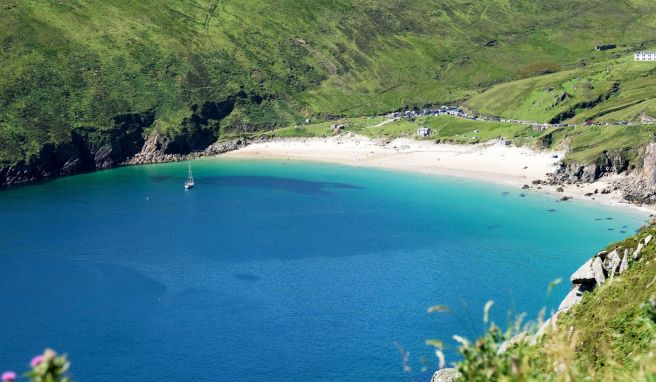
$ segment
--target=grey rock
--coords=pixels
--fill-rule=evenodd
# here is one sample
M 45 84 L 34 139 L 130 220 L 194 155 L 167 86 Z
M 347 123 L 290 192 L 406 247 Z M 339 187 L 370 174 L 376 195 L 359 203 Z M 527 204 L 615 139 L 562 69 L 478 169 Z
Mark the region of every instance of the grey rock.
M 571 275 L 570 280 L 573 284 L 594 284 L 596 281 L 594 273 L 592 267 L 593 259 L 591 258 L 582 265 L 575 273 Z
M 641 252 L 644 247 L 642 243 L 639 243 L 635 251 L 634 251 L 632 256 L 634 260 L 635 260 L 639 259 Z
M 645 153 L 643 159 L 643 163 L 641 176 L 645 180 L 648 187 L 652 188 L 656 187 L 656 142 L 651 142 L 646 146 Z
M 602 261 L 599 257 L 595 257 L 593 261 L 592 262 L 592 269 L 596 283 L 600 285 L 604 283 L 605 281 L 605 276 L 603 270 L 603 266 Z
M 543 323 L 538 330 L 535 336 L 536 340 L 544 335 L 547 330 L 547 329 L 552 328 L 555 326 L 555 320 L 557 316 L 558 315 L 555 315 L 550 318 L 543 322 Z
M 653 237 L 651 234 L 647 236 L 644 240 L 644 242 L 645 246 L 649 244 Z
M 496 354 L 500 354 L 504 353 L 513 346 L 517 344 L 522 343 L 526 341 L 528 335 L 528 331 L 522 331 L 508 340 L 503 342 L 499 347 Z
M 621 274 L 627 270 L 628 269 L 628 265 L 629 251 L 625 249 L 623 257 L 620 264 L 619 270 L 619 274 Z
M 213 144 L 206 148 L 204 152 L 205 154 L 214 155 L 222 154 L 226 152 L 236 150 L 243 147 L 248 146 L 249 142 L 243 139 L 235 139 L 227 141 L 219 142 Z
M 158 134 L 152 134 L 146 139 L 143 146 L 141 150 L 141 154 L 144 155 L 150 154 L 152 155 L 161 150 L 161 146 L 160 139 Z
M 593 290 L 592 286 L 586 285 L 574 285 L 573 287 L 567 295 L 562 301 L 558 308 L 558 312 L 565 312 L 569 310 L 569 309 L 580 301 L 582 297 L 584 292 Z
M 603 261 L 603 267 L 606 272 L 611 278 L 619 268 L 621 261 L 621 259 L 617 250 L 613 250 L 612 252 L 608 254 L 605 261 Z
M 454 368 L 445 368 L 435 372 L 430 382 L 454 382 L 460 378 L 460 374 L 458 370 Z

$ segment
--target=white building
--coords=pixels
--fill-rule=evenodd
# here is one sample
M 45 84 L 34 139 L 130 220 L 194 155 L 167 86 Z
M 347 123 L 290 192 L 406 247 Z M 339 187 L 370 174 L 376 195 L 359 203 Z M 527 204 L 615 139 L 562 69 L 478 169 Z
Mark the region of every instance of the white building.
M 656 61 L 656 52 L 639 52 L 634 55 L 635 61 Z
M 426 127 L 422 127 L 418 129 L 417 130 L 416 134 L 421 137 L 428 137 L 430 134 L 430 129 Z

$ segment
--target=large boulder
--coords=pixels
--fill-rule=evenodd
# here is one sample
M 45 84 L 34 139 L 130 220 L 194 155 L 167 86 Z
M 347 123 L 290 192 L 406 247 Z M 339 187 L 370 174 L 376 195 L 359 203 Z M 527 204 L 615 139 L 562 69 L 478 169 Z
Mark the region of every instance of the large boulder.
M 435 372 L 430 382 L 454 382 L 460 378 L 460 374 L 458 370 L 454 368 L 445 368 L 439 370 Z
M 624 254 L 621 261 L 619 268 L 619 273 L 621 274 L 627 270 L 628 269 L 628 265 L 629 251 L 625 249 Z
M 618 271 L 621 261 L 620 255 L 617 250 L 614 250 L 608 254 L 606 258 L 603 262 L 603 267 L 606 272 L 606 274 L 612 277 L 613 274 Z
M 605 278 L 602 260 L 598 257 L 595 257 L 592 262 L 592 269 L 596 283 L 599 285 L 603 284 L 605 282 Z
M 593 284 L 596 282 L 594 273 L 592 268 L 593 258 L 592 258 L 587 261 L 576 271 L 571 275 L 570 280 L 573 284 Z

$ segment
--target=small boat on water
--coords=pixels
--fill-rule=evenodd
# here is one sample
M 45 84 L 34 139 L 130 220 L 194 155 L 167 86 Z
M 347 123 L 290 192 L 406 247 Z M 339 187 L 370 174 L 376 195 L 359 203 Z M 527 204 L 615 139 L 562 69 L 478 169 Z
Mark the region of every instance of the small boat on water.
M 189 163 L 188 168 L 188 178 L 185 182 L 184 187 L 186 189 L 190 189 L 194 187 L 195 185 L 191 168 Z

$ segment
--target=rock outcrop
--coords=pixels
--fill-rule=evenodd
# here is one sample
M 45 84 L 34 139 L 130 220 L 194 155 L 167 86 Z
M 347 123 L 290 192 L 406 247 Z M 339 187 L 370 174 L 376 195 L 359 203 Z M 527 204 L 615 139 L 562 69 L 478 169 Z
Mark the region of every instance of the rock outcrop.
M 445 368 L 439 370 L 435 372 L 430 382 L 454 382 L 460 378 L 460 374 L 457 369 L 451 368 Z
M 623 175 L 612 180 L 610 188 L 600 191 L 607 194 L 613 190 L 619 190 L 626 201 L 638 204 L 656 204 L 656 142 L 651 142 L 642 149 L 626 149 L 603 153 L 595 163 L 562 162 L 559 168 L 551 175 L 550 184 L 559 184 L 592 183 L 608 175 Z M 634 150 L 638 151 L 637 159 L 628 159 L 636 155 Z
M 552 176 L 554 181 L 560 183 L 591 183 L 599 179 L 606 174 L 621 174 L 626 172 L 629 168 L 630 163 L 628 159 L 627 150 L 622 150 L 611 152 L 604 152 L 598 160 L 594 163 L 583 164 L 575 162 L 561 162 L 560 166 Z
M 587 261 L 575 272 L 571 275 L 570 280 L 572 284 L 595 284 L 595 276 L 592 267 L 593 257 Z
M 616 185 L 623 193 L 626 200 L 636 203 L 645 203 L 652 204 L 656 203 L 656 142 L 650 142 L 645 148 L 642 158 L 642 167 L 624 181 Z
M 88 126 L 77 127 L 70 130 L 70 137 L 64 137 L 62 143 L 47 143 L 42 146 L 38 155 L 10 164 L 0 162 L 0 187 L 12 184 L 26 183 L 45 178 L 97 170 L 132 164 L 157 163 L 190 159 L 208 155 L 215 155 L 240 148 L 249 143 L 249 139 L 232 139 L 217 143 L 222 120 L 233 112 L 236 104 L 241 102 L 262 103 L 261 97 L 248 95 L 243 91 L 219 101 L 208 101 L 191 106 L 189 117 L 183 118 L 178 128 L 162 132 L 156 129 L 149 129 L 155 123 L 155 111 L 116 115 L 113 119 L 113 127 L 104 129 Z M 243 126 L 243 130 L 249 129 L 253 131 L 253 127 Z
M 34 181 L 43 178 L 64 175 L 113 167 L 119 165 L 135 154 L 139 152 L 144 143 L 144 130 L 152 125 L 154 121 L 154 113 L 149 111 L 144 113 L 115 115 L 113 122 L 113 128 L 104 130 L 90 127 L 78 127 L 71 130 L 69 140 L 58 143 L 47 143 L 43 145 L 37 155 L 10 165 L 0 166 L 0 186 Z
M 529 335 L 525 332 L 520 333 L 509 340 L 502 343 L 498 349 L 498 353 L 503 353 L 516 344 L 521 343 L 535 344 L 540 337 L 550 328 L 555 327 L 560 314 L 565 313 L 581 301 L 585 292 L 592 292 L 596 287 L 608 282 L 612 282 L 615 275 L 624 273 L 630 267 L 633 262 L 640 261 L 640 255 L 643 250 L 653 239 L 651 234 L 639 241 L 636 248 L 616 248 L 610 252 L 604 251 L 599 252 L 592 258 L 588 260 L 571 275 L 570 280 L 572 284 L 572 288 L 561 302 L 556 312 L 539 327 L 535 334 Z
M 145 142 L 141 152 L 128 160 L 124 164 L 132 165 L 137 164 L 160 163 L 187 160 L 207 156 L 219 155 L 230 151 L 237 150 L 246 146 L 253 141 L 247 138 L 237 138 L 213 143 L 213 144 L 201 151 L 192 152 L 187 154 L 168 154 L 164 152 L 158 142 L 156 137 L 152 137 Z M 263 137 L 256 141 L 264 141 L 269 138 Z
M 593 290 L 593 286 L 590 284 L 575 284 L 570 291 L 562 301 L 558 308 L 558 312 L 564 311 L 568 311 L 569 309 L 580 301 L 582 297 L 584 292 L 587 292 Z
M 652 241 L 652 236 L 648 235 L 641 240 L 635 249 L 631 248 L 616 248 L 610 252 L 602 251 L 584 263 L 570 278 L 573 287 L 558 308 L 558 313 L 569 310 L 573 306 L 580 301 L 584 292 L 591 291 L 596 287 L 605 283 L 608 279 L 612 280 L 614 275 L 624 273 L 630 266 L 632 262 L 639 261 L 641 251 Z

